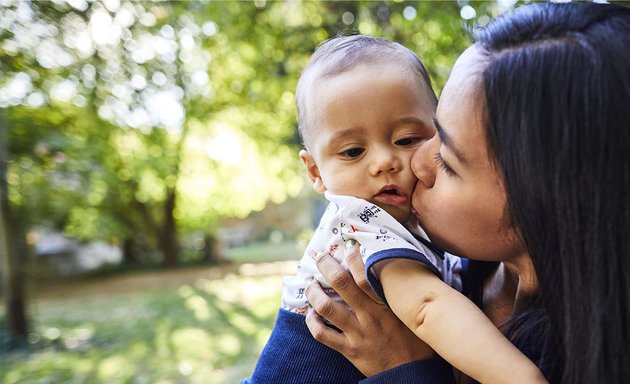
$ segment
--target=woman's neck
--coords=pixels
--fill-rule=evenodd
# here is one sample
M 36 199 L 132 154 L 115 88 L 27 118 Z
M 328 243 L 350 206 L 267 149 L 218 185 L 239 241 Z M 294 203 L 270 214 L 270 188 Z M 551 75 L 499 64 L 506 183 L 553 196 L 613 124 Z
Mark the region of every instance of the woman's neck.
M 538 283 L 535 271 L 529 257 L 527 257 L 525 262 L 518 263 L 502 262 L 486 282 L 484 288 L 482 306 L 485 313 L 498 328 L 508 321 L 514 313 L 524 309 L 527 304 L 528 299 L 537 293 L 538 287 Z

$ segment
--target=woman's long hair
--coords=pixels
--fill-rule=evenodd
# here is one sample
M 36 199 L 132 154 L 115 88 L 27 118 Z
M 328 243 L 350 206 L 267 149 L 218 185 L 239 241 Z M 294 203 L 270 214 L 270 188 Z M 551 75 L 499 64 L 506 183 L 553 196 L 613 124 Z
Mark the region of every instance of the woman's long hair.
M 523 6 L 499 18 L 477 33 L 476 41 L 488 56 L 488 65 L 482 75 L 487 106 L 487 135 L 490 151 L 503 173 L 508 199 L 508 213 L 526 243 L 536 269 L 540 286 L 537 308 L 531 308 L 530 314 L 516 318 L 511 327 L 513 337 L 528 339 L 526 329 L 539 329 L 546 338 L 540 359 L 550 380 L 566 383 L 621 383 L 630 380 L 630 206 L 627 195 L 630 191 L 630 9 L 608 4 L 578 3 L 543 3 Z

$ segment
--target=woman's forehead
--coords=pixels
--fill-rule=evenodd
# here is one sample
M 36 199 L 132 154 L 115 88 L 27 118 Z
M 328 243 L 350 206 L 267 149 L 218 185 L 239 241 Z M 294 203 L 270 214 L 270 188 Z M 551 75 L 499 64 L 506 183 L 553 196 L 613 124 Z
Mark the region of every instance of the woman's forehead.
M 453 141 L 473 162 L 480 160 L 483 154 L 483 160 L 487 160 L 487 151 L 485 125 L 485 98 L 483 90 L 481 74 L 488 60 L 473 46 L 464 52 L 457 61 L 442 92 L 437 109 L 437 119 L 444 130 Z
M 456 88 L 458 93 L 465 90 L 468 92 L 475 92 L 483 89 L 482 84 L 482 74 L 489 63 L 488 57 L 483 53 L 478 46 L 474 45 L 464 51 L 456 61 L 450 74 L 445 88 Z

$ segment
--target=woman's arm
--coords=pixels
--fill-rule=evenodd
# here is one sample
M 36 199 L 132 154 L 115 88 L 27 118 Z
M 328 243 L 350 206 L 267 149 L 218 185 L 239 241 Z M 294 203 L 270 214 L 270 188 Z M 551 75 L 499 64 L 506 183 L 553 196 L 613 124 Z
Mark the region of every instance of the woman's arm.
M 462 372 L 482 383 L 546 383 L 546 380 L 536 365 L 532 362 L 509 341 L 475 304 L 459 292 L 447 285 L 421 263 L 405 259 L 391 259 L 375 264 L 388 303 L 396 315 L 420 338 L 433 348 L 437 353 Z
M 280 309 L 273 329 L 269 339 L 262 352 L 251 376 L 239 384 L 291 384 L 300 383 L 319 384 L 342 383 L 356 383 L 365 378 L 352 363 L 339 353 L 316 341 L 309 332 L 305 322 L 305 316 L 282 309 Z

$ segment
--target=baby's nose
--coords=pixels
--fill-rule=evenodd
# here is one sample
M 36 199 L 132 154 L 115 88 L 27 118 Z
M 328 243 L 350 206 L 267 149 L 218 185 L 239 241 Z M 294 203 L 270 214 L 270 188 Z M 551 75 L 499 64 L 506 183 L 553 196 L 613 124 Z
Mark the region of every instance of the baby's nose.
M 383 173 L 392 173 L 400 171 L 402 163 L 400 159 L 393 151 L 385 150 L 381 150 L 376 154 L 371 167 L 371 174 L 376 175 Z

